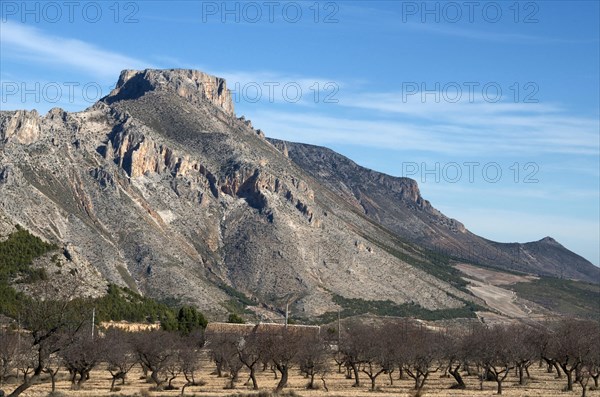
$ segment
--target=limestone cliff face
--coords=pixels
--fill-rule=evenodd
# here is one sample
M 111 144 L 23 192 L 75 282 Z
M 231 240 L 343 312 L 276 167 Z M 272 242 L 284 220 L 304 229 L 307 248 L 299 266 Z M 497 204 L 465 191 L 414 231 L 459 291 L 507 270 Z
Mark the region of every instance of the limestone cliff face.
M 13 142 L 28 145 L 38 140 L 41 134 L 40 117 L 36 110 L 28 111 L 20 110 L 22 111 L 11 112 L 7 112 L 4 116 L 0 118 L 0 140 L 6 143 Z
M 132 99 L 142 96 L 146 92 L 160 90 L 171 90 L 181 97 L 191 101 L 208 101 L 229 115 L 234 115 L 234 107 L 230 92 L 227 88 L 225 80 L 196 70 L 175 69 L 165 70 L 147 70 L 141 71 L 125 70 L 121 73 L 115 89 L 108 96 L 109 100 Z

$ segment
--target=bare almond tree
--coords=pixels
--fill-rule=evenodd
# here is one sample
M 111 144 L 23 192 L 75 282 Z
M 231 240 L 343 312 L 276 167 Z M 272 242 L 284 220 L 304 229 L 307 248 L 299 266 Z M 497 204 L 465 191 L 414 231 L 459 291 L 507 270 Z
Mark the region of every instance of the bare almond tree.
M 488 375 L 497 383 L 497 394 L 502 394 L 502 385 L 504 381 L 515 367 L 516 355 L 517 357 L 513 332 L 509 327 L 501 326 L 493 327 L 480 327 L 471 335 L 470 346 L 470 358 L 480 366 L 486 370 Z
M 315 378 L 317 375 L 321 375 L 321 379 L 324 387 L 327 391 L 327 387 L 325 377 L 329 370 L 329 359 L 330 355 L 328 342 L 324 339 L 316 335 L 314 336 L 303 336 L 302 341 L 303 347 L 300 351 L 297 358 L 301 371 L 308 375 L 309 381 L 307 385 L 307 389 L 316 389 Z
M 586 356 L 590 353 L 592 348 L 590 344 L 589 327 L 587 322 L 574 319 L 564 319 L 559 321 L 551 327 L 551 337 L 549 345 L 549 354 L 558 364 L 567 378 L 566 391 L 572 391 L 575 376 L 581 367 Z
M 107 370 L 110 374 L 112 378 L 110 391 L 115 392 L 115 382 L 120 379 L 123 385 L 128 374 L 138 361 L 132 346 L 129 333 L 115 328 L 109 328 L 100 342 L 104 345 L 102 349 L 102 359 L 107 365 Z
M 263 338 L 265 336 L 261 333 L 257 333 L 256 330 L 243 336 L 236 345 L 239 361 L 250 371 L 249 379 L 252 383 L 254 390 L 258 390 L 259 388 L 256 376 L 256 371 L 266 355 Z
M 140 363 L 147 368 L 150 373 L 150 378 L 154 383 L 157 390 L 161 390 L 167 380 L 166 369 L 168 364 L 175 352 L 173 348 L 173 342 L 174 334 L 161 330 L 153 330 L 134 334 L 132 338 L 132 342 L 134 350 Z
M 415 382 L 414 389 L 418 391 L 422 390 L 431 374 L 440 370 L 443 366 L 441 361 L 442 355 L 443 340 L 441 339 L 440 335 L 423 327 L 417 326 L 408 327 L 406 341 L 403 346 L 403 354 L 404 370 Z
M 455 389 L 465 389 L 466 385 L 462 376 L 461 371 L 467 361 L 467 354 L 469 347 L 468 335 L 463 331 L 459 329 L 446 330 L 440 337 L 441 351 L 441 358 L 443 361 L 447 371 L 454 379 L 456 383 L 450 388 Z
M 102 348 L 105 346 L 97 340 L 93 338 L 87 329 L 82 329 L 71 337 L 65 348 L 61 350 L 60 354 L 65 364 L 72 372 L 72 388 L 77 389 L 81 388 L 86 381 L 89 380 L 91 370 L 99 364 L 103 356 Z M 77 374 L 80 378 L 76 381 Z
M 530 326 L 522 324 L 518 325 L 513 325 L 508 327 L 507 331 L 512 334 L 515 354 L 515 364 L 519 378 L 519 385 L 526 385 L 525 377 L 530 378 L 529 369 L 538 356 L 538 351 L 536 347 L 538 332 Z
M 16 369 L 19 352 L 20 342 L 20 336 L 16 331 L 12 331 L 0 328 L 0 386 L 2 386 L 6 380 L 14 376 L 14 372 Z
M 265 351 L 266 355 L 275 366 L 280 375 L 279 381 L 276 387 L 276 392 L 280 391 L 287 386 L 289 375 L 289 370 L 293 365 L 302 347 L 302 340 L 296 329 L 285 327 L 269 329 L 265 334 L 264 343 Z
M 346 364 L 349 370 L 351 370 L 354 378 L 354 382 L 353 387 L 361 387 L 359 372 L 360 373 L 360 365 L 364 362 L 365 356 L 365 344 L 362 342 L 371 338 L 372 327 L 366 325 L 360 322 L 356 321 L 347 325 L 342 331 L 340 336 L 339 351 L 344 355 Z
M 196 335 L 193 331 L 190 336 L 186 337 L 187 341 L 184 341 L 187 347 L 179 352 L 179 356 L 181 368 L 183 374 L 186 382 L 181 389 L 181 396 L 183 396 L 187 387 L 199 386 L 204 384 L 196 379 L 196 374 L 200 369 L 200 356 L 201 350 L 200 350 L 204 343 L 203 339 L 200 335 Z
M 60 301 L 42 300 L 34 300 L 22 308 L 21 313 L 22 325 L 28 332 L 29 337 L 26 342 L 22 339 L 22 344 L 27 342 L 28 346 L 23 346 L 24 351 L 31 351 L 31 374 L 24 376 L 22 383 L 10 393 L 7 397 L 17 397 L 39 380 L 46 367 L 46 363 L 50 356 L 59 352 L 64 346 L 65 340 L 70 340 L 64 335 L 74 335 L 88 319 L 86 309 L 78 303 L 71 300 Z

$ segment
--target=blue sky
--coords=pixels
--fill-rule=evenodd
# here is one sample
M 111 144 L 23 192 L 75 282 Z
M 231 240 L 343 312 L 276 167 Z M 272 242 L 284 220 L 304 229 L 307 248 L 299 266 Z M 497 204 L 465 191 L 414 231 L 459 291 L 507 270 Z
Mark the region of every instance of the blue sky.
M 600 13 L 598 1 L 475 2 L 347 1 L 202 2 L 198 1 L 23 2 L 3 1 L 0 5 L 0 105 L 2 109 L 38 109 L 42 114 L 56 105 L 71 111 L 82 110 L 111 90 L 121 69 L 164 68 L 194 68 L 225 77 L 234 93 L 236 110 L 269 136 L 331 147 L 362 165 L 393 175 L 417 179 L 424 197 L 446 214 L 463 222 L 472 232 L 502 242 L 533 241 L 549 235 L 595 264 L 600 264 L 600 211 L 599 38 Z

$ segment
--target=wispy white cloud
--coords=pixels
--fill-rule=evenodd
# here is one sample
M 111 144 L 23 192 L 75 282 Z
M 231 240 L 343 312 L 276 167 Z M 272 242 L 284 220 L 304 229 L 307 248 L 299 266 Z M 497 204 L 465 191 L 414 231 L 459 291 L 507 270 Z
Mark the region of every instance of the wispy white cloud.
M 528 104 L 459 104 L 409 105 L 397 107 L 384 102 L 380 108 L 377 101 L 353 102 L 342 99 L 340 104 L 357 110 L 358 116 L 339 115 L 333 108 L 331 112 L 294 112 L 266 110 L 262 108 L 252 113 L 254 124 L 274 136 L 286 139 L 325 145 L 337 143 L 407 151 L 412 150 L 456 155 L 474 153 L 481 155 L 492 152 L 496 155 L 525 154 L 531 156 L 547 153 L 555 153 L 597 156 L 599 152 L 597 134 L 599 121 L 583 117 L 571 116 L 555 107 L 534 106 L 530 108 Z M 363 112 L 377 107 L 379 114 Z
M 99 48 L 89 43 L 80 40 L 57 36 L 47 34 L 39 29 L 10 21 L 2 22 L 2 33 L 0 37 L 0 46 L 2 50 L 2 56 L 7 58 L 12 57 L 32 61 L 37 63 L 63 67 L 66 66 L 98 78 L 117 77 L 122 69 L 141 69 L 153 66 L 141 60 Z

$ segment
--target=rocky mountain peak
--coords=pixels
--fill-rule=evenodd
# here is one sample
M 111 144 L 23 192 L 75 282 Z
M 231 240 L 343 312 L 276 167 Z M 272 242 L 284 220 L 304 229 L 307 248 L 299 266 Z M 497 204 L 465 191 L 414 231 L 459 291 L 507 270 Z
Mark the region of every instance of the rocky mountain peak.
M 103 100 L 109 104 L 121 100 L 136 99 L 151 91 L 171 91 L 184 98 L 193 102 L 207 100 L 221 109 L 229 115 L 234 115 L 234 107 L 230 92 L 227 88 L 225 79 L 213 76 L 200 71 L 188 69 L 146 69 L 141 71 L 137 70 L 122 70 L 115 89 Z
M 547 236 L 538 241 L 541 243 L 549 244 L 559 246 L 561 246 L 561 244 L 559 243 L 554 239 L 551 237 Z

